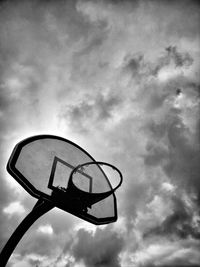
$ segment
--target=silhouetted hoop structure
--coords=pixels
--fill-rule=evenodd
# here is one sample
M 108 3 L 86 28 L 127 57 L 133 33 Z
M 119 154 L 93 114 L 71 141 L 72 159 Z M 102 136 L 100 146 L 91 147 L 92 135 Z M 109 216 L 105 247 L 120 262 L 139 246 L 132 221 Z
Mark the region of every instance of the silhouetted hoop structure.
M 15 147 L 8 162 L 7 167 L 8 172 L 17 180 L 24 189 L 34 197 L 38 199 L 42 199 L 50 202 L 59 208 L 94 224 L 105 224 L 117 221 L 117 206 L 116 197 L 113 189 L 105 173 L 99 165 L 103 164 L 113 168 L 120 174 L 120 183 L 117 189 L 121 184 L 122 180 L 122 176 L 120 172 L 116 167 L 104 162 L 96 162 L 94 158 L 84 149 L 71 141 L 64 138 L 52 135 L 36 135 L 28 138 L 18 143 Z M 72 179 L 76 171 L 81 175 L 84 182 L 90 189 L 86 195 L 80 190 L 76 189 L 73 185 Z M 89 176 L 81 172 L 81 167 L 94 166 L 93 170 L 93 174 Z M 98 187 L 93 186 L 98 182 Z M 84 201 L 84 195 L 88 200 Z M 97 187 L 99 192 L 95 191 Z M 95 196 L 96 201 L 93 200 Z

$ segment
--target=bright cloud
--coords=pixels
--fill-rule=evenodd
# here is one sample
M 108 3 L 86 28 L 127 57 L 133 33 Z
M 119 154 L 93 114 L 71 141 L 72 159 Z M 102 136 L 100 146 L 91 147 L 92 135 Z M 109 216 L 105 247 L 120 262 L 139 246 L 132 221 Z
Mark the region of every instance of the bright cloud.
M 39 227 L 37 231 L 40 233 L 42 233 L 52 235 L 54 231 L 53 230 L 53 229 L 51 225 L 43 225 L 39 226 Z
M 13 202 L 8 205 L 8 206 L 3 209 L 3 212 L 9 215 L 11 215 L 15 214 L 20 215 L 24 213 L 25 212 L 25 208 L 24 207 L 21 203 L 17 201 L 18 202 Z

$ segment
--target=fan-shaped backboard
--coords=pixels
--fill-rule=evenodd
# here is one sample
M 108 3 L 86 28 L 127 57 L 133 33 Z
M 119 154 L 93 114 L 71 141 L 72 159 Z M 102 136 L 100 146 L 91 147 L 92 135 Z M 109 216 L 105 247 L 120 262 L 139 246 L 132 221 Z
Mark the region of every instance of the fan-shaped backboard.
M 17 144 L 14 149 L 8 162 L 7 169 L 10 174 L 20 183 L 23 188 L 33 196 L 37 198 L 41 197 L 49 201 L 53 201 L 52 193 L 55 188 L 66 188 L 70 174 L 76 166 L 88 162 L 95 161 L 91 155 L 78 145 L 68 140 L 61 137 L 50 135 L 38 135 L 26 139 Z M 63 194 L 59 203 L 55 203 L 56 206 L 94 224 L 103 224 L 113 222 L 117 220 L 117 207 L 115 193 L 97 203 L 93 204 L 91 208 L 86 211 L 77 213 L 77 210 L 73 208 L 74 202 L 65 194 Z M 103 191 L 107 191 L 112 190 L 112 187 L 104 172 L 100 168 L 96 167 L 93 171 L 92 175 L 87 175 L 80 171 L 82 185 L 86 191 L 91 192 L 100 193 Z M 98 179 L 95 180 L 91 177 L 97 175 Z

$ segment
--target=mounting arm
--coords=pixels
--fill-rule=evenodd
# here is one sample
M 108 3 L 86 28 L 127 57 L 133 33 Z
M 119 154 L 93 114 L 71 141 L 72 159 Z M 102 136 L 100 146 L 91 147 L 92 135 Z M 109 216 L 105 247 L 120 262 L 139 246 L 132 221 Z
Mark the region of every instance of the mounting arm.
M 54 208 L 54 205 L 50 202 L 39 199 L 32 210 L 24 219 L 16 229 L 11 236 L 4 247 L 1 253 L 0 254 L 0 259 L 1 267 L 5 267 L 9 259 L 15 248 L 23 236 L 26 232 L 37 219 L 53 208 Z

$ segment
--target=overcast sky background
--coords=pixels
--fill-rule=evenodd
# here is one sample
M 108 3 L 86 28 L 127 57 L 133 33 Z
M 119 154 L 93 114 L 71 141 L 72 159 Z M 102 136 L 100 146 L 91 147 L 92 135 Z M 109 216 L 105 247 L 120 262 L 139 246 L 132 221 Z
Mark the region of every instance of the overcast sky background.
M 200 8 L 199 1 L 150 1 L 3 1 L 0 5 L 0 181 L 0 248 L 4 245 L 13 231 L 31 209 L 36 201 L 21 188 L 5 170 L 6 163 L 15 144 L 22 139 L 35 134 L 52 134 L 62 136 L 75 142 L 84 148 L 97 160 L 106 161 L 115 165 L 121 170 L 124 176 L 123 186 L 117 191 L 119 219 L 117 223 L 102 227 L 96 227 L 58 209 L 51 211 L 36 222 L 29 230 L 19 244 L 7 267 L 113 267 L 200 266 L 200 186 L 199 101 L 200 41 L 199 37 L 200 21 Z

